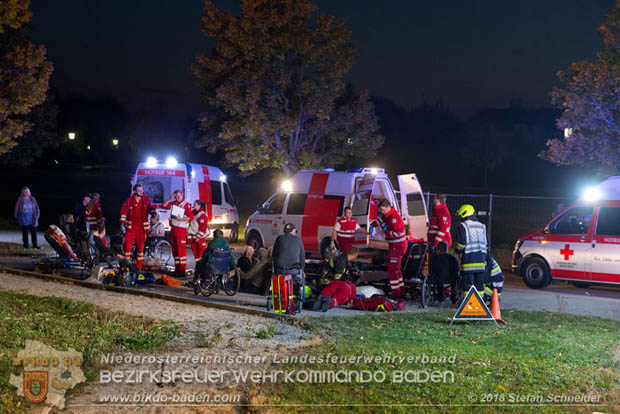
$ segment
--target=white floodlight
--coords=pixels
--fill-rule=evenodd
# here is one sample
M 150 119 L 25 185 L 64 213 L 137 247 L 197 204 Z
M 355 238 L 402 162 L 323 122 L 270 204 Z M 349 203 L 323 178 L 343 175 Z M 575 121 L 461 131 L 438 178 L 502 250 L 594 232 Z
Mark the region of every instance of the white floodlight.
M 291 192 L 293 191 L 293 187 L 291 181 L 289 180 L 285 180 L 282 184 L 282 189 L 286 192 Z
M 152 156 L 149 156 L 146 161 L 146 163 L 147 167 L 152 168 L 156 166 L 158 162 L 156 158 Z
M 176 167 L 178 163 L 176 159 L 173 157 L 171 156 L 166 159 L 166 166 L 170 168 L 174 168 Z
M 601 193 L 599 189 L 595 187 L 590 187 L 585 190 L 583 194 L 583 199 L 586 201 L 596 201 L 600 199 L 601 197 Z

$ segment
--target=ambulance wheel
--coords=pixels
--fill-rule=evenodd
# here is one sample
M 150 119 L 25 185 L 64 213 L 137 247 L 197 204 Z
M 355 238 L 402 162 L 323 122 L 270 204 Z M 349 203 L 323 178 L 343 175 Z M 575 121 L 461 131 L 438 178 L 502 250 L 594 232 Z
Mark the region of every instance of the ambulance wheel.
M 236 243 L 238 240 L 238 224 L 235 224 L 231 230 L 230 233 L 228 240 L 231 243 Z
M 256 252 L 259 248 L 263 247 L 263 243 L 261 238 L 260 236 L 257 232 L 253 231 L 248 235 L 248 237 L 246 241 L 246 245 L 251 246 Z
M 522 278 L 527 286 L 533 289 L 541 289 L 546 287 L 551 283 L 551 278 L 549 268 L 545 260 L 538 257 L 533 257 L 526 259 L 526 262 L 522 266 Z
M 222 285 L 223 289 L 228 296 L 232 296 L 236 295 L 239 289 L 240 285 L 240 276 L 239 271 L 236 269 L 231 272 L 231 274 L 222 276 Z

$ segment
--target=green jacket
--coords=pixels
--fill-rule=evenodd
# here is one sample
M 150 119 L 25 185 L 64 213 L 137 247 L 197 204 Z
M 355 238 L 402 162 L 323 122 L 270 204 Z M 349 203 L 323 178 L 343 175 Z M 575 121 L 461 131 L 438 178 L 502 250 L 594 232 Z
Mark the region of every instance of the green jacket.
M 230 250 L 228 243 L 225 238 L 219 237 L 215 238 L 209 242 L 200 260 L 196 265 L 196 273 L 203 271 L 205 269 L 206 265 L 211 263 L 213 251 L 217 249 L 222 250 Z M 231 254 L 230 259 L 231 270 L 235 266 L 235 262 L 233 257 Z

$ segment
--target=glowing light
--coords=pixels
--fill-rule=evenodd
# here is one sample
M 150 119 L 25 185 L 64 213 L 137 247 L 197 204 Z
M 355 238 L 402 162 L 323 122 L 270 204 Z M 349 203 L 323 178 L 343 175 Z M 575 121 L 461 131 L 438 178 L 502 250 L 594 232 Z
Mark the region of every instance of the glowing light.
M 191 173 L 191 177 L 194 178 L 195 178 L 195 174 L 196 174 L 194 170 L 192 170 Z
M 119 140 L 115 138 L 116 139 L 112 139 L 112 143 L 114 146 L 118 146 L 119 144 Z
M 225 182 L 227 178 L 226 175 L 223 175 L 220 177 L 220 181 Z
M 293 191 L 293 187 L 291 181 L 289 180 L 285 180 L 282 184 L 282 189 L 286 192 L 291 192 Z
M 176 159 L 173 157 L 171 156 L 166 159 L 166 166 L 170 168 L 172 168 L 176 167 L 178 163 Z
M 146 163 L 147 167 L 152 168 L 156 166 L 158 162 L 156 158 L 151 156 L 149 156 L 146 161 Z
M 571 136 L 573 132 L 573 129 L 571 128 L 565 128 L 564 131 L 564 137 L 567 138 Z
M 91 149 L 91 146 L 89 145 L 87 145 L 86 149 L 89 150 Z
M 376 168 L 371 168 L 370 173 L 374 175 L 377 175 L 378 173 L 378 169 Z
M 75 132 L 69 132 L 68 135 L 69 140 L 74 140 L 76 136 Z
M 599 189 L 595 187 L 591 187 L 586 189 L 583 194 L 583 199 L 586 201 L 595 201 L 600 199 L 601 198 L 601 194 Z

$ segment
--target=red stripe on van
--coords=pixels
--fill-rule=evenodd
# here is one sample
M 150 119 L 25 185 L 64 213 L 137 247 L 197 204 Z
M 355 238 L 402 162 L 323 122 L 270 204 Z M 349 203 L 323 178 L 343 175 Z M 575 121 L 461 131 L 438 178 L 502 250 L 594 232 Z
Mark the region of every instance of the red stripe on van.
M 325 200 L 323 197 L 325 194 L 329 173 L 313 173 L 309 189 L 304 211 L 301 228 L 301 235 L 305 250 L 309 252 L 319 252 L 318 226 L 334 226 L 338 216 L 338 208 L 340 204 L 340 200 Z
M 210 179 L 209 174 L 208 167 L 202 165 L 203 180 L 198 183 L 199 199 L 206 203 L 206 213 L 208 217 L 208 221 L 210 222 L 213 220 L 212 213 L 212 197 Z

